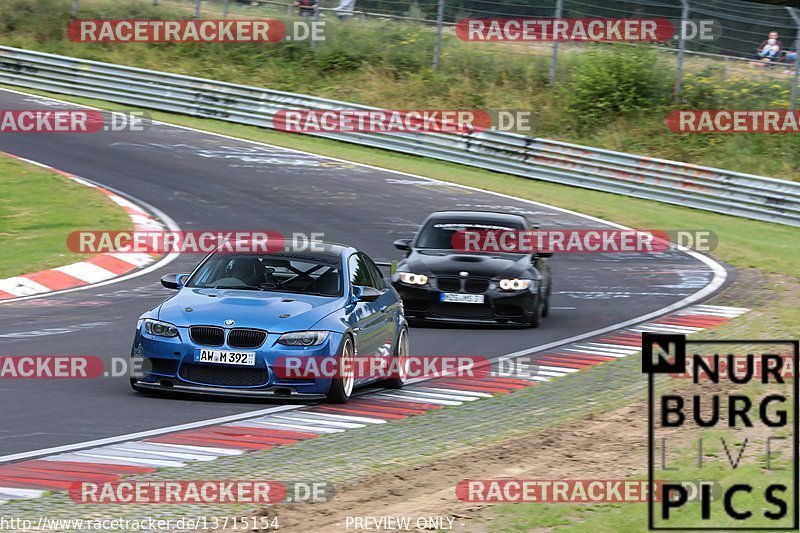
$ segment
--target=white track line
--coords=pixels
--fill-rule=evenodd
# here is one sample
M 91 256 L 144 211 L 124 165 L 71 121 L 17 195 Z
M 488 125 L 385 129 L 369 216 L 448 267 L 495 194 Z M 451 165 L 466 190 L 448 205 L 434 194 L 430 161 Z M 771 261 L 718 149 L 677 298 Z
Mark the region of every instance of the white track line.
M 0 456 L 0 463 L 15 461 L 64 452 L 102 446 L 115 443 L 141 439 L 179 431 L 193 429 L 261 416 L 272 413 L 282 412 L 299 408 L 301 405 L 274 406 L 272 408 L 226 416 L 207 420 L 172 426 L 90 441 L 14 454 Z

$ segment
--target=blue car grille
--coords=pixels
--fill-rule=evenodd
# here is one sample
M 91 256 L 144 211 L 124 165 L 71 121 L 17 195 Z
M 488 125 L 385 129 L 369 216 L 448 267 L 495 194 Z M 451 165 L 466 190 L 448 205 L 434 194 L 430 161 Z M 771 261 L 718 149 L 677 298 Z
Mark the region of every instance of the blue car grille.
M 265 385 L 268 380 L 268 372 L 266 369 L 235 367 L 231 367 L 220 365 L 210 365 L 184 364 L 181 367 L 179 376 L 184 380 L 203 384 L 219 386 L 252 386 Z
M 255 348 L 261 346 L 266 339 L 267 334 L 264 330 L 246 329 L 236 328 L 238 329 L 232 329 L 228 334 L 228 345 L 232 347 L 243 348 Z
M 193 341 L 198 344 L 212 346 L 221 346 L 224 342 L 225 333 L 223 328 L 217 327 L 195 326 L 190 327 L 190 336 Z
M 255 348 L 261 346 L 266 339 L 267 333 L 266 331 L 254 329 L 236 328 L 227 333 L 228 346 L 240 348 Z M 224 329 L 220 327 L 204 326 L 191 326 L 190 331 L 191 339 L 197 344 L 211 346 L 219 346 L 223 345 L 225 341 L 226 333 Z

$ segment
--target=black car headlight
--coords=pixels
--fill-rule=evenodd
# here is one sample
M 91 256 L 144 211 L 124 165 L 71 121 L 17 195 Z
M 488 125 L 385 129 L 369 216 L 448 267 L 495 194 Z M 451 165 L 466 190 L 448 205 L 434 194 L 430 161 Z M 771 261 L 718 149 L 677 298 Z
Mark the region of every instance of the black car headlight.
M 145 332 L 153 336 L 166 337 L 178 337 L 178 331 L 177 327 L 169 323 L 151 319 L 145 319 L 143 325 Z
M 328 331 L 301 331 L 297 332 L 291 332 L 282 334 L 277 342 L 284 345 L 291 346 L 316 346 L 322 344 L 328 336 Z
M 398 272 L 398 279 L 403 283 L 411 285 L 415 285 L 422 286 L 427 284 L 429 278 L 426 275 L 409 272 Z
M 514 278 L 512 279 L 501 279 L 498 284 L 500 289 L 506 291 L 519 291 L 527 289 L 531 286 L 533 280 L 524 279 L 520 279 Z

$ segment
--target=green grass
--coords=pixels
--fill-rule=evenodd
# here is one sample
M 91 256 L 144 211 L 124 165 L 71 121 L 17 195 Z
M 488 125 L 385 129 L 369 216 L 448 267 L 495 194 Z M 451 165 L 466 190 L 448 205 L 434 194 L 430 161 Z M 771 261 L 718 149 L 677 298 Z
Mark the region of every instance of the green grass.
M 74 182 L 59 174 L 4 155 L 0 155 L 0 263 L 0 278 L 61 266 L 86 259 L 87 255 L 70 252 L 66 244 L 67 237 L 71 231 L 92 229 L 125 230 L 132 226 L 126 213 L 103 194 L 94 189 Z

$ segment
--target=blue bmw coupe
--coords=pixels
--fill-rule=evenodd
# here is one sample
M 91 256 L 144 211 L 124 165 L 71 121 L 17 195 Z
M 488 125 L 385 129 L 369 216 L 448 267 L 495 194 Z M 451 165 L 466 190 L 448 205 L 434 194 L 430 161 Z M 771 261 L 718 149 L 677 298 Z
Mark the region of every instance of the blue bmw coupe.
M 325 244 L 313 251 L 254 254 L 218 251 L 209 255 L 189 274 L 170 274 L 162 277 L 161 284 L 178 292 L 139 318 L 132 349 L 131 386 L 138 392 L 174 392 L 245 397 L 295 397 L 343 403 L 349 399 L 355 387 L 379 381 L 381 385 L 399 389 L 404 383 L 403 372 L 389 376 L 361 375 L 352 371 L 317 374 L 288 375 L 276 367 L 291 359 L 320 363 L 314 368 L 323 368 L 323 362 L 333 360 L 344 370 L 355 357 L 383 358 L 388 366 L 405 360 L 408 353 L 408 330 L 399 295 L 372 260 L 364 253 L 351 247 Z

